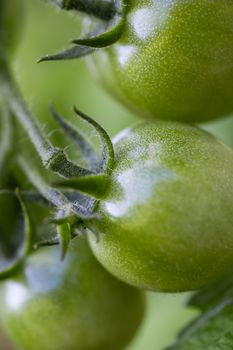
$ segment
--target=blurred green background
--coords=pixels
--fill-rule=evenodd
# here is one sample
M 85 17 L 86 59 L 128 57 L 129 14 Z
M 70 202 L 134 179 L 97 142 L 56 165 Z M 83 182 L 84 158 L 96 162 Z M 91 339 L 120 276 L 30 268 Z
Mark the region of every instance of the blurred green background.
M 49 134 L 54 125 L 48 111 L 48 105 L 52 102 L 58 110 L 68 118 L 72 116 L 71 106 L 75 104 L 80 109 L 94 118 L 104 126 L 109 133 L 113 135 L 123 128 L 138 120 L 132 114 L 117 103 L 100 88 L 89 72 L 83 59 L 71 61 L 36 64 L 37 60 L 43 55 L 56 52 L 67 45 L 71 39 L 78 37 L 80 32 L 80 17 L 58 11 L 41 0 L 26 0 L 26 13 L 24 33 L 16 54 L 12 62 L 12 68 L 18 83 L 29 105 L 41 123 L 45 132 Z M 165 295 L 153 293 L 148 293 L 148 305 L 145 320 L 136 338 L 126 350 L 161 350 L 172 342 L 179 329 L 190 319 L 197 314 L 194 310 L 186 309 L 184 305 L 188 294 L 172 295 Z M 228 144 L 233 146 L 233 118 L 229 117 L 223 120 L 202 126 L 224 140 Z M 0 349 L 9 350 L 2 336 L 0 340 Z

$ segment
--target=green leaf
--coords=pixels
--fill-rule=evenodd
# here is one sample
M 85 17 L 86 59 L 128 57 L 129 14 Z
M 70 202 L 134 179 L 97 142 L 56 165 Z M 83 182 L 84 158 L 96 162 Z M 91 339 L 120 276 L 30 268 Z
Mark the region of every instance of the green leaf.
M 198 318 L 189 324 L 186 328 L 179 336 L 176 344 L 166 350 L 233 350 L 233 310 L 232 299 L 229 299 L 220 304 L 204 313 Z
M 168 349 L 166 350 L 228 350 L 233 349 L 233 276 L 232 272 L 226 276 L 194 294 L 189 301 L 188 305 L 199 309 L 203 312 L 198 318 L 193 321 L 180 333 L 176 344 Z
M 83 158 L 84 158 L 90 168 L 91 171 L 95 172 L 96 168 L 98 165 L 98 154 L 94 148 L 84 136 L 72 124 L 59 115 L 53 107 L 51 107 L 50 110 L 52 115 L 55 119 L 56 121 L 63 130 L 66 135 L 73 141 L 74 141 L 75 145 L 81 150 Z
M 233 298 L 233 273 L 231 272 L 230 274 L 210 285 L 196 293 L 192 296 L 188 303 L 191 306 L 193 306 L 198 308 L 202 310 L 206 310 L 217 305 L 218 304 L 224 302 L 224 300 L 227 300 Z
M 99 169 L 97 169 L 97 173 L 102 173 L 111 174 L 114 164 L 114 150 L 113 145 L 110 138 L 108 134 L 103 128 L 101 125 L 100 125 L 93 119 L 82 112 L 74 106 L 74 111 L 81 119 L 85 121 L 94 128 L 101 141 L 102 145 L 102 157 L 101 162 L 99 166 Z
M 57 227 L 57 231 L 60 239 L 61 253 L 61 260 L 65 260 L 64 259 L 68 251 L 69 246 L 71 239 L 71 229 L 70 224 L 66 223 L 65 224 L 59 225 Z

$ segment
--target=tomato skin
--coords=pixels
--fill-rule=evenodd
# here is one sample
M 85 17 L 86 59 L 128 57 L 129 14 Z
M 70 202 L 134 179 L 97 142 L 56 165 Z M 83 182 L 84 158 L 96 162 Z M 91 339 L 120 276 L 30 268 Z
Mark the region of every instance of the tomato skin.
M 198 289 L 216 279 L 232 267 L 233 261 L 233 151 L 213 136 L 195 127 L 179 123 L 159 121 L 155 123 L 140 123 L 117 136 L 114 143 L 116 161 L 112 176 L 112 183 L 104 200 L 100 201 L 97 211 L 101 218 L 92 222 L 91 230 L 99 234 L 98 242 L 90 230 L 88 234 L 90 245 L 97 259 L 114 275 L 128 283 L 141 288 L 157 291 L 174 292 Z
M 37 252 L 29 257 L 23 271 L 13 278 L 1 283 L 0 296 L 0 303 L 1 317 L 8 334 L 20 350 L 28 350 L 98 350 L 111 349 L 116 350 L 123 349 L 134 335 L 142 319 L 144 308 L 144 298 L 140 291 L 124 284 L 107 273 L 96 260 L 91 253 L 86 240 L 78 238 L 72 241 L 70 250 L 64 262 L 60 262 L 60 254 L 59 247 L 52 247 L 42 248 Z
M 125 29 L 121 39 L 113 45 L 105 49 L 98 50 L 88 57 L 89 66 L 96 77 L 108 91 L 141 116 L 147 118 L 155 118 L 188 122 L 202 122 L 230 114 L 233 110 L 233 21 L 233 3 L 229 0 L 173 0 L 154 1 L 148 0 L 129 0 L 129 7 Z

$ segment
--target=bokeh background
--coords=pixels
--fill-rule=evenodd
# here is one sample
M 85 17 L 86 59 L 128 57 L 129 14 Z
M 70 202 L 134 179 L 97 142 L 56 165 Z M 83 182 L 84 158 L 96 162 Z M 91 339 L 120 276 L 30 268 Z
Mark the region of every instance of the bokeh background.
M 48 106 L 52 102 L 61 113 L 71 118 L 71 106 L 75 104 L 80 109 L 94 118 L 105 127 L 112 136 L 122 129 L 137 121 L 136 117 L 130 112 L 114 101 L 95 81 L 89 72 L 84 59 L 71 61 L 36 64 L 37 60 L 43 55 L 56 52 L 67 45 L 70 40 L 79 36 L 81 22 L 80 17 L 58 11 L 41 0 L 25 0 L 25 7 L 26 13 L 24 24 L 22 40 L 12 61 L 12 67 L 17 81 L 28 103 L 44 129 L 48 134 L 53 130 L 54 125 L 48 111 Z M 136 338 L 126 350 L 160 350 L 172 343 L 178 331 L 191 319 L 197 315 L 196 311 L 186 308 L 185 303 L 190 294 L 165 295 L 154 293 L 147 293 L 147 310 L 145 320 Z M 233 117 L 229 116 L 223 120 L 201 126 L 222 139 L 231 146 L 233 146 Z M 7 340 L 5 335 L 0 330 L 0 350 L 12 350 L 13 348 Z

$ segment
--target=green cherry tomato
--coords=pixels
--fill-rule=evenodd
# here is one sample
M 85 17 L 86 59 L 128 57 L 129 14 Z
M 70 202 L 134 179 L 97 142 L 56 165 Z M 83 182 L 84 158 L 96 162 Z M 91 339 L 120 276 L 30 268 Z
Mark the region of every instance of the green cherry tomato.
M 60 250 L 58 246 L 42 248 L 27 259 L 23 271 L 11 279 L 1 282 L 0 289 L 0 316 L 8 334 L 18 348 L 16 349 L 28 350 L 121 350 L 132 339 L 142 319 L 144 308 L 144 298 L 140 291 L 117 280 L 101 267 L 90 251 L 86 239 L 77 238 L 72 241 L 69 252 L 64 262 L 60 261 Z
M 149 290 L 174 292 L 198 289 L 216 279 L 233 266 L 233 151 L 213 136 L 195 127 L 180 123 L 159 121 L 155 123 L 143 122 L 120 133 L 114 140 L 115 162 L 105 199 L 100 200 L 97 209 L 97 218 L 89 224 L 89 242 L 96 257 L 111 273 L 127 283 Z M 97 233 L 99 240 L 95 239 Z
M 114 44 L 104 49 L 97 50 L 94 54 L 88 56 L 89 66 L 105 88 L 121 101 L 143 117 L 190 122 L 201 122 L 224 116 L 233 112 L 233 2 L 229 0 L 159 0 L 155 1 L 147 0 L 127 0 L 128 11 L 126 15 L 125 26 L 121 38 Z

